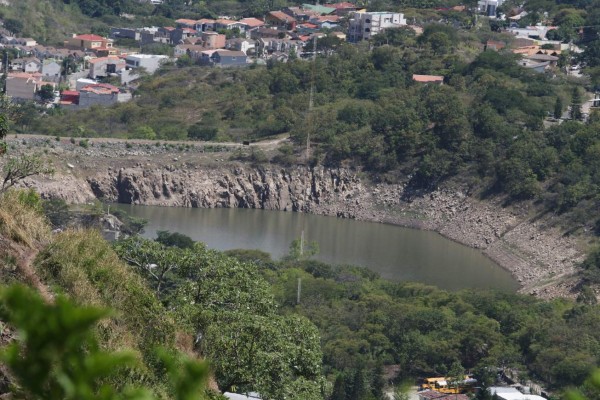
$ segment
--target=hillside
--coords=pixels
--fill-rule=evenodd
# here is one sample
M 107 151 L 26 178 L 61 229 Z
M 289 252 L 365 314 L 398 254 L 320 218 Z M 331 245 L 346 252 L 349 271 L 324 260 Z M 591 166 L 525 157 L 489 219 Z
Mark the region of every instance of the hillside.
M 529 379 L 540 383 L 555 396 L 561 396 L 568 387 L 580 387 L 591 399 L 598 394 L 592 386 L 583 384 L 600 357 L 597 350 L 600 339 L 595 325 L 600 310 L 589 290 L 578 297 L 577 302 L 564 300 L 544 301 L 528 296 L 471 290 L 452 293 L 414 283 L 394 283 L 377 278 L 376 274 L 359 267 L 326 265 L 292 253 L 282 261 L 275 261 L 261 251 L 235 250 L 225 253 L 207 250 L 204 246 L 167 233 L 158 241 L 131 237 L 109 245 L 96 231 L 74 230 L 51 234 L 38 208 L 39 200 L 27 192 L 9 192 L 0 200 L 0 244 L 6 256 L 1 259 L 2 284 L 21 282 L 41 293 L 49 304 L 62 295 L 81 307 L 108 307 L 115 311 L 94 328 L 94 336 L 103 350 L 127 350 L 138 356 L 142 365 L 108 382 L 115 387 L 142 386 L 151 389 L 157 398 L 175 398 L 154 349 L 157 344 L 174 354 L 206 355 L 221 390 L 260 390 L 264 399 L 343 399 L 347 395 L 359 400 L 380 398 L 390 386 L 404 380 L 470 370 L 484 386 L 496 384 L 496 367 L 519 375 L 526 385 Z M 297 303 L 296 282 L 302 278 L 302 301 Z M 4 324 L 3 343 L 16 337 Z

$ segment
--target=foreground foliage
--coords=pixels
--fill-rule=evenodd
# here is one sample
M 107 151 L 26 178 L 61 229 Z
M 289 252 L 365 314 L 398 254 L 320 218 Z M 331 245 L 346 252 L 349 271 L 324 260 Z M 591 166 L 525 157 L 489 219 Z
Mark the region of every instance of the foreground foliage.
M 94 307 L 78 307 L 64 297 L 58 297 L 54 304 L 46 304 L 42 298 L 31 290 L 21 286 L 4 287 L 0 292 L 0 318 L 11 327 L 17 329 L 18 338 L 1 350 L 2 359 L 19 384 L 11 391 L 16 398 L 31 399 L 111 399 L 150 400 L 156 397 L 148 388 L 124 385 L 118 377 L 129 373 L 140 366 L 139 356 L 133 351 L 112 352 L 101 349 L 94 333 L 94 328 L 101 319 L 109 315 L 109 311 Z M 204 398 L 202 389 L 207 375 L 207 368 L 204 364 L 163 352 L 159 354 L 164 364 L 165 372 L 172 379 L 174 399 L 187 400 Z

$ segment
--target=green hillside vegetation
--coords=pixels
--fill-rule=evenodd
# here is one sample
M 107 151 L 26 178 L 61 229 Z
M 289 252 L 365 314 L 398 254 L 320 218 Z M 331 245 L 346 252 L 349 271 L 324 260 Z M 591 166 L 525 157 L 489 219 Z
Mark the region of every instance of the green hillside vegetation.
M 53 293 L 80 307 L 115 310 L 94 326 L 91 337 L 103 352 L 127 351 L 136 361 L 123 373 L 104 377 L 99 381 L 117 391 L 143 386 L 160 398 L 177 398 L 176 389 L 165 377 L 165 360 L 155 349 L 161 347 L 171 354 L 200 352 L 209 362 L 217 382 L 222 390 L 259 390 L 265 399 L 380 399 L 387 383 L 383 371 L 391 365 L 399 371 L 395 382 L 470 370 L 485 384 L 492 384 L 498 368 L 508 368 L 539 381 L 558 394 L 571 387 L 577 387 L 592 399 L 599 394 L 585 380 L 600 360 L 600 336 L 597 330 L 600 310 L 592 291 L 584 287 L 576 302 L 561 299 L 550 302 L 515 294 L 473 290 L 450 292 L 414 283 L 393 283 L 364 268 L 328 265 L 301 257 L 293 251 L 283 261 L 274 261 L 261 251 L 243 250 L 220 253 L 163 231 L 160 242 L 133 237 L 108 245 L 96 231 L 70 231 L 49 236 L 38 200 L 11 191 L 0 201 L 0 244 L 5 250 L 8 243 L 41 250 L 34 264 L 39 278 Z M 21 282 L 41 288 L 22 273 L 17 260 L 9 252 L 1 261 L 3 283 Z M 302 278 L 302 295 L 297 304 L 297 279 Z M 184 356 L 176 356 L 174 363 L 185 363 Z M 16 322 L 3 316 L 4 322 Z

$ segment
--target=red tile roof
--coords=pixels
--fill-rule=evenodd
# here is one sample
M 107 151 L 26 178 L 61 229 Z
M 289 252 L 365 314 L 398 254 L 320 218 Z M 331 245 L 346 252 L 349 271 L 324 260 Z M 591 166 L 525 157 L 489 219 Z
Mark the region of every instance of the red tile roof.
M 80 40 L 97 41 L 106 41 L 107 39 L 98 35 L 92 34 L 83 34 L 81 35 L 75 36 L 75 38 Z
M 263 21 L 256 18 L 244 18 L 239 21 L 238 22 L 242 23 L 251 27 L 257 27 L 265 25 L 265 24 Z
M 91 92 L 97 94 L 114 94 L 119 92 L 118 88 L 112 85 L 108 84 L 93 84 L 85 86 L 80 90 L 83 92 Z
M 179 24 L 190 25 L 194 25 L 196 22 L 196 20 L 187 19 L 181 18 L 183 19 L 177 19 L 175 22 Z
M 281 21 L 294 22 L 297 20 L 293 17 L 281 11 L 269 11 L 268 15 Z

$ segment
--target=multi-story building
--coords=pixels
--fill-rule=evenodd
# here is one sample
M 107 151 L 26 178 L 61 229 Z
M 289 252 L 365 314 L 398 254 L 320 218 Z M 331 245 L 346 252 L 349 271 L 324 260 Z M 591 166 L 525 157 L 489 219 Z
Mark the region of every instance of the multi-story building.
M 349 23 L 348 34 L 347 38 L 349 41 L 356 42 L 363 40 L 368 40 L 373 36 L 383 32 L 387 29 L 396 28 L 406 25 L 407 22 L 402 13 L 382 12 L 357 12 L 352 14 Z

